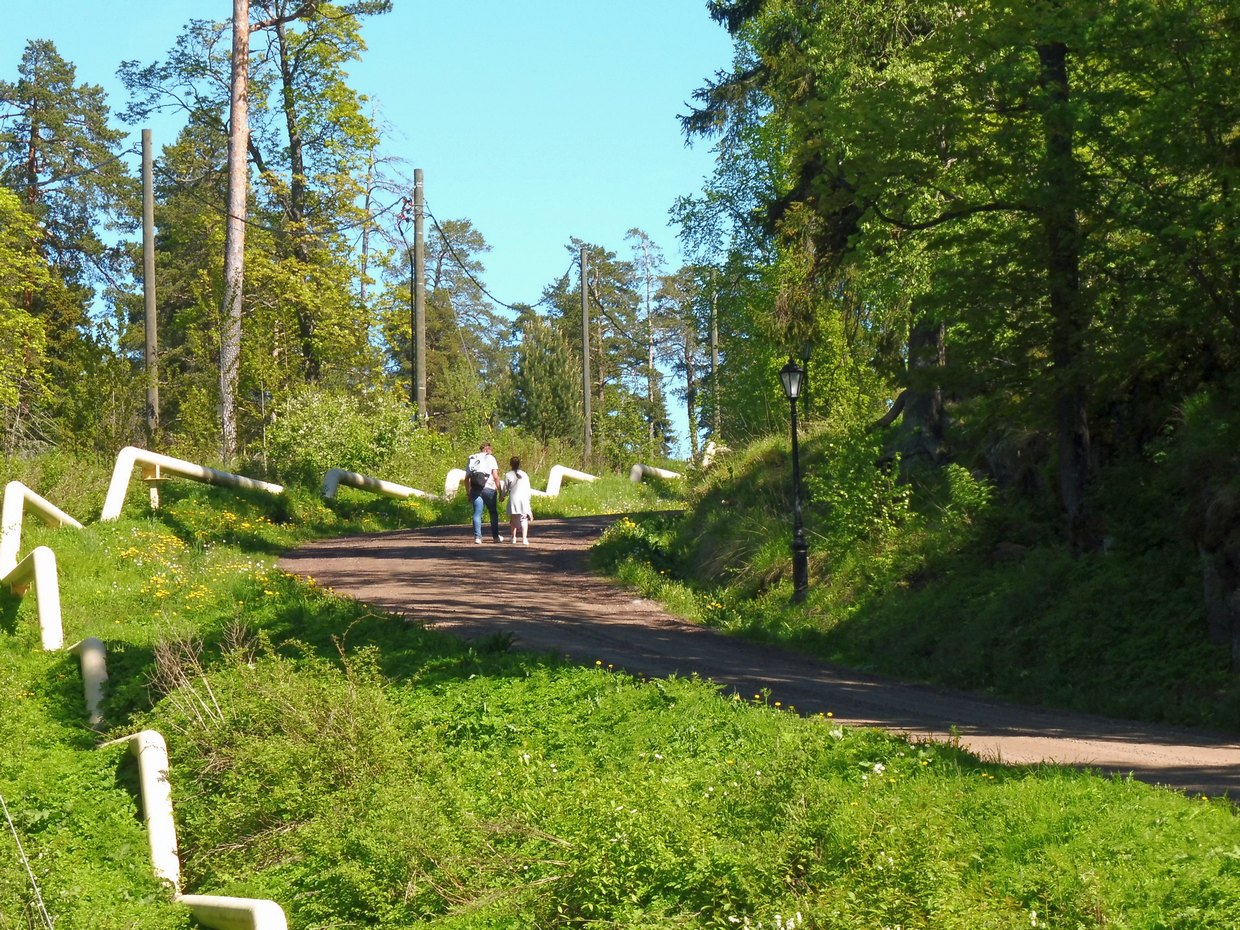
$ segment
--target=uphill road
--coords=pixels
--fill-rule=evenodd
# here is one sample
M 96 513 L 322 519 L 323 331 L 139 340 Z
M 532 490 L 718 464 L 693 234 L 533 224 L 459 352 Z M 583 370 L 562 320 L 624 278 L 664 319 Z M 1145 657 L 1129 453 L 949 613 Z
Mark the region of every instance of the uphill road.
M 279 567 L 383 610 L 467 639 L 508 633 L 515 648 L 558 655 L 587 665 L 601 662 L 635 674 L 655 677 L 696 675 L 746 699 L 767 690 L 770 699 L 804 714 L 830 713 L 840 724 L 876 727 L 918 739 L 953 740 L 985 760 L 1011 764 L 1054 763 L 1125 775 L 1179 790 L 1240 799 L 1240 741 L 1237 737 L 1020 706 L 939 688 L 911 684 L 820 662 L 782 649 L 741 640 L 671 616 L 659 606 L 589 571 L 588 549 L 618 516 L 538 520 L 532 524 L 529 547 L 508 542 L 476 545 L 469 527 L 436 527 L 316 541 L 281 557 Z

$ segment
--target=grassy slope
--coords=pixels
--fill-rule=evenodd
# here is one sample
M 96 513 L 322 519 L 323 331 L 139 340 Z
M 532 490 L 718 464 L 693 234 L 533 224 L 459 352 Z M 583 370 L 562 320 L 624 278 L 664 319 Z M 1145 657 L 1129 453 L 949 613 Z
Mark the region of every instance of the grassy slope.
M 1054 769 L 990 767 L 948 747 L 912 746 L 876 733 L 838 729 L 828 718 L 802 719 L 764 704 L 724 700 L 701 681 L 638 681 L 601 667 L 581 668 L 506 650 L 503 641 L 467 646 L 275 573 L 276 553 L 305 537 L 464 516 L 350 494 L 332 511 L 300 492 L 286 504 L 169 484 L 163 511 L 148 517 L 134 503 L 123 521 L 78 532 L 28 527 L 25 545 L 51 544 L 60 560 L 67 639 L 96 634 L 109 644 L 111 735 L 152 725 L 168 737 L 187 890 L 273 897 L 286 907 L 293 927 L 763 926 L 916 927 L 1231 926 L 1240 898 L 1240 829 L 1231 806 Z M 33 600 L 0 600 L 0 785 L 57 928 L 164 930 L 188 924 L 151 877 L 130 765 L 121 748 L 100 749 L 82 721 L 80 682 L 70 656 L 39 652 Z M 0 842 L 0 930 L 29 926 L 30 887 L 11 841 Z M 559 506 L 568 513 L 600 509 L 602 489 L 569 490 Z M 615 482 L 624 506 L 662 506 L 656 495 Z
M 1135 719 L 1204 726 L 1240 733 L 1240 679 L 1228 672 L 1228 651 L 1207 642 L 1199 561 L 1177 529 L 1178 491 L 1168 476 L 1149 469 L 1113 470 L 1097 494 L 1108 521 L 1107 551 L 1073 559 L 1060 542 L 1054 519 L 993 493 L 962 470 L 914 494 L 887 481 L 843 489 L 872 466 L 873 457 L 843 450 L 830 434 L 817 434 L 803 444 L 813 499 L 804 517 L 811 548 L 811 592 L 805 606 L 789 607 L 790 465 L 779 441 L 759 444 L 699 480 L 692 508 L 684 519 L 661 517 L 616 532 L 603 548 L 603 563 L 688 616 L 746 635 L 780 642 L 839 663 L 1027 702 Z M 866 469 L 853 469 L 849 460 L 863 460 Z

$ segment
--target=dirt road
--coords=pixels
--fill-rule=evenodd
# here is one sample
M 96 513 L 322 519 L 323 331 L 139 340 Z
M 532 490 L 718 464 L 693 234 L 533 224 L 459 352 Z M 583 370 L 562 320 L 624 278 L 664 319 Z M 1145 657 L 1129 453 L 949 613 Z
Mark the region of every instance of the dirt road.
M 535 521 L 529 546 L 474 542 L 468 527 L 441 527 L 319 541 L 284 556 L 279 566 L 387 611 L 416 618 L 430 627 L 469 638 L 509 632 L 516 648 L 563 655 L 588 664 L 599 660 L 630 672 L 656 676 L 697 674 L 747 698 L 769 688 L 771 698 L 805 713 L 831 712 L 841 723 L 878 727 L 920 738 L 946 739 L 954 731 L 964 746 L 985 759 L 1010 763 L 1051 762 L 1132 774 L 1140 780 L 1190 791 L 1240 799 L 1240 738 L 1026 708 L 929 687 L 911 685 L 824 664 L 774 648 L 749 643 L 670 617 L 657 605 L 618 588 L 586 570 L 586 552 L 614 517 Z

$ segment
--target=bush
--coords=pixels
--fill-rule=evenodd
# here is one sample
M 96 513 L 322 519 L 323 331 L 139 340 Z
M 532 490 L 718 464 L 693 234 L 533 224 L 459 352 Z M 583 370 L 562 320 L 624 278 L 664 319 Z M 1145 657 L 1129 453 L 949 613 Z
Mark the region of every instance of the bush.
M 294 395 L 274 422 L 268 434 L 269 457 L 278 478 L 310 485 L 318 484 L 328 469 L 335 467 L 366 473 L 380 473 L 379 478 L 414 471 L 419 463 L 427 459 L 438 459 L 446 453 L 446 442 L 440 436 L 418 428 L 415 414 L 406 403 L 385 396 L 357 397 L 349 394 L 306 388 Z

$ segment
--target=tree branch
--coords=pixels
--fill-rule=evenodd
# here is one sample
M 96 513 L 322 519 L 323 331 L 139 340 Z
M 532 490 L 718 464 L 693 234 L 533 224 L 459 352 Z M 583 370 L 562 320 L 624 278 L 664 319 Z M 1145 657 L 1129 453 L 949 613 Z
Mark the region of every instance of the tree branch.
M 907 402 L 908 389 L 904 389 L 898 396 L 895 401 L 885 415 L 873 424 L 872 423 L 870 428 L 875 430 L 885 428 L 893 424 L 900 416 Z
M 268 19 L 255 22 L 250 25 L 250 33 L 296 20 L 312 15 L 316 12 L 322 0 L 306 0 L 291 13 L 272 17 Z
M 932 219 L 915 223 L 886 214 L 875 200 L 867 204 L 882 221 L 907 231 L 921 231 L 978 214 L 998 212 L 1011 212 L 1032 214 L 1036 212 L 1026 205 L 1012 202 L 998 202 L 978 205 L 947 211 Z

